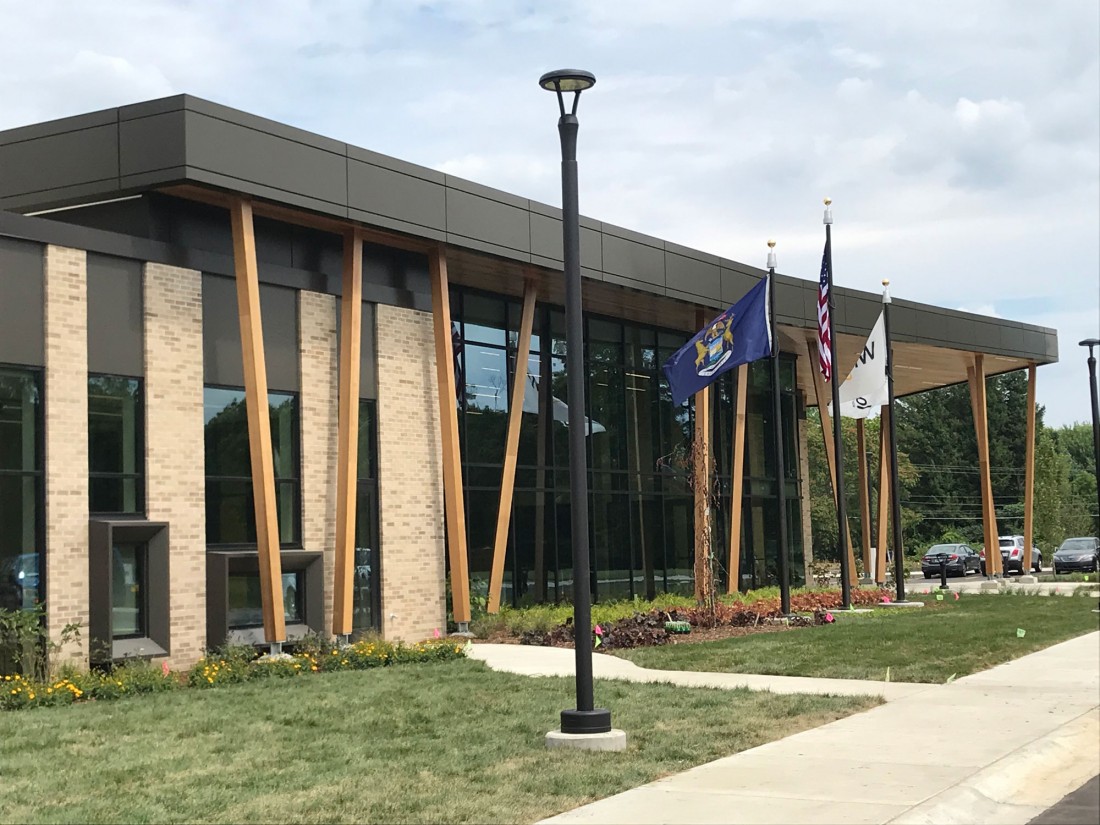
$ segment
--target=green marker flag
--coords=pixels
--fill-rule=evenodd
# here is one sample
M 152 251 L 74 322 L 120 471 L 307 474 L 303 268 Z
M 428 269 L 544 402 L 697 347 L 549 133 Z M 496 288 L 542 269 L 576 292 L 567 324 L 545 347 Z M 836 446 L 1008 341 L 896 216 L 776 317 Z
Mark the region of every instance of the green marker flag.
M 943 597 L 942 593 L 937 593 L 936 598 L 937 601 L 943 601 Z
M 1016 632 L 1017 638 L 1022 638 L 1025 636 L 1026 632 L 1025 630 L 1021 628 L 1017 628 Z

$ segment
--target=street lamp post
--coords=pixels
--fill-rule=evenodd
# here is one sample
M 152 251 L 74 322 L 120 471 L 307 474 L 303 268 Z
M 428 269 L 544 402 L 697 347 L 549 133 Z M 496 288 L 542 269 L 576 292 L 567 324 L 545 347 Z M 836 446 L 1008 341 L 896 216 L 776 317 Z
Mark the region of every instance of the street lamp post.
M 1100 396 L 1098 396 L 1096 364 L 1097 360 L 1093 351 L 1095 347 L 1100 347 L 1100 339 L 1094 338 L 1081 341 L 1079 345 L 1088 348 L 1089 355 L 1087 360 L 1090 380 L 1090 391 L 1094 448 L 1095 471 L 1097 483 L 1097 535 L 1100 536 Z
M 596 84 L 594 75 L 586 71 L 566 69 L 548 72 L 538 79 L 542 88 L 556 93 L 560 112 L 558 127 L 561 142 L 563 249 L 566 328 L 571 529 L 573 564 L 574 630 L 576 666 L 576 708 L 561 711 L 561 733 L 566 734 L 598 734 L 612 731 L 610 710 L 594 707 L 592 670 L 591 611 L 587 466 L 585 427 L 583 336 L 580 267 L 578 174 L 576 152 L 579 123 L 576 114 L 580 93 Z M 573 92 L 572 109 L 567 113 L 563 95 Z

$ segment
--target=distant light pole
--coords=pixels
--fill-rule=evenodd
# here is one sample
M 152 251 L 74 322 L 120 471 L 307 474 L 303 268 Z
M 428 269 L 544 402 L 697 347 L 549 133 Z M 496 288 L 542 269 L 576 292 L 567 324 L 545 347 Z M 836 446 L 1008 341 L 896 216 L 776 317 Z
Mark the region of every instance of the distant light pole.
M 576 114 L 580 93 L 596 84 L 594 75 L 587 71 L 567 69 L 548 72 L 540 77 L 539 86 L 556 93 L 560 112 L 558 125 L 562 156 L 562 207 L 567 363 L 569 464 L 573 574 L 574 627 L 576 668 L 576 708 L 561 711 L 561 733 L 566 734 L 592 734 L 612 731 L 610 710 L 594 707 L 593 697 L 591 600 L 589 571 L 587 461 L 585 435 L 584 371 L 580 263 L 578 174 L 576 152 L 579 123 Z M 563 93 L 574 93 L 571 110 L 567 114 Z
M 1079 342 L 1079 345 L 1088 348 L 1089 355 L 1087 360 L 1089 373 L 1094 449 L 1094 467 L 1097 484 L 1097 523 L 1096 527 L 1097 535 L 1100 536 L 1100 396 L 1098 396 L 1097 381 L 1096 358 L 1093 351 L 1094 347 L 1100 347 L 1100 339 L 1090 338 Z

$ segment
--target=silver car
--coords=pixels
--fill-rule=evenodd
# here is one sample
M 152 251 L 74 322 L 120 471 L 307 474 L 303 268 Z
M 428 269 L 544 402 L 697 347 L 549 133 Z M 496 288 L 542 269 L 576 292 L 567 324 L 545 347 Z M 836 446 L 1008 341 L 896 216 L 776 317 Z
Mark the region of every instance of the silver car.
M 1002 568 L 1005 574 L 1015 571 L 1021 575 L 1028 571 L 1024 570 L 1025 554 L 1024 536 L 1003 536 L 999 537 L 1000 552 L 1002 560 Z M 1033 572 L 1042 572 L 1042 552 L 1033 544 L 1031 564 Z

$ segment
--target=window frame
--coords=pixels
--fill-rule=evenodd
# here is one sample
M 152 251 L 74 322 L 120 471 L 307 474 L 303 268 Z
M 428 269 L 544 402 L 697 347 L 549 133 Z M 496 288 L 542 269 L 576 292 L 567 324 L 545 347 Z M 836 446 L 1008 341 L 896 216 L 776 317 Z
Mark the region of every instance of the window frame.
M 107 518 L 117 516 L 145 516 L 147 504 L 146 497 L 146 451 L 145 389 L 143 377 L 118 374 L 88 372 L 88 453 L 89 457 L 88 472 L 89 491 L 88 495 L 89 515 Z M 137 398 L 135 406 L 135 465 L 139 468 L 135 473 L 92 471 L 91 386 L 92 379 L 113 378 L 136 382 L 137 390 Z M 92 490 L 93 482 L 98 479 L 103 479 L 123 481 L 132 478 L 135 482 L 135 497 L 136 505 L 134 510 L 97 510 L 92 507 Z

